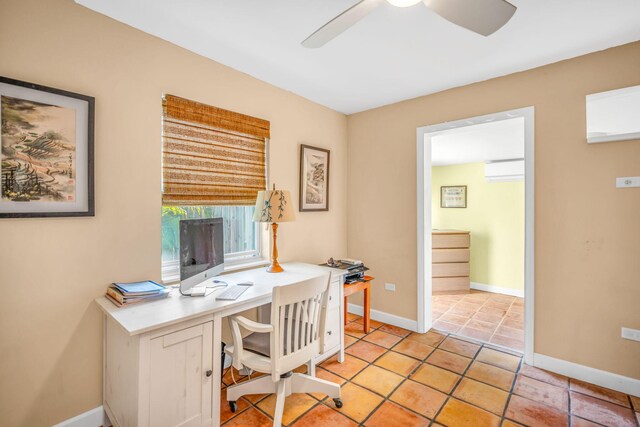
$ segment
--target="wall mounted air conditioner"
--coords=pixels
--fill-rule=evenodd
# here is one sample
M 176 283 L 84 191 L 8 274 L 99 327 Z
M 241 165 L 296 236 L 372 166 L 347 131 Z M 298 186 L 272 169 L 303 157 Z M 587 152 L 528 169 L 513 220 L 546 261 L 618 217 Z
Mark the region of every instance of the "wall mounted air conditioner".
M 501 182 L 524 181 L 524 159 L 517 159 L 515 160 L 493 161 L 485 163 L 485 178 L 488 183 L 495 182 Z

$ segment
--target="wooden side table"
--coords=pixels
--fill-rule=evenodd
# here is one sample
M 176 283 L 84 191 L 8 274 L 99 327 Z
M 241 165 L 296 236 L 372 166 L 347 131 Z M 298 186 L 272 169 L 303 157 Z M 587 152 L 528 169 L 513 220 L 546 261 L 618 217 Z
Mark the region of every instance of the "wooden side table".
M 344 284 L 344 322 L 347 323 L 347 297 L 357 292 L 364 291 L 363 326 L 364 334 L 369 333 L 370 327 L 370 291 L 371 281 L 375 278 L 371 276 L 364 276 L 363 281 L 353 282 L 355 283 Z

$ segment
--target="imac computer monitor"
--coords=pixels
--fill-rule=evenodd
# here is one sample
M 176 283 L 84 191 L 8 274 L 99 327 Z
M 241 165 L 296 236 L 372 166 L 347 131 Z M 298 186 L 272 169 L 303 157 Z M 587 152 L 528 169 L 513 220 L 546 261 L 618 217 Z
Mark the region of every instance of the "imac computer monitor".
M 181 220 L 179 224 L 180 230 L 180 285 L 181 291 L 185 292 L 211 278 L 220 274 L 224 270 L 223 223 L 223 218 L 210 218 L 206 219 Z

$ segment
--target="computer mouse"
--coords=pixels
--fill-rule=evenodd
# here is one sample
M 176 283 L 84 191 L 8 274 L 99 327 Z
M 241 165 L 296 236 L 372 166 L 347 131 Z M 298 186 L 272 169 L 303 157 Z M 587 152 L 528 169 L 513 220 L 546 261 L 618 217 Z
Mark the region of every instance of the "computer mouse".
M 253 286 L 254 284 L 254 282 L 250 281 L 244 281 L 237 284 L 239 286 Z

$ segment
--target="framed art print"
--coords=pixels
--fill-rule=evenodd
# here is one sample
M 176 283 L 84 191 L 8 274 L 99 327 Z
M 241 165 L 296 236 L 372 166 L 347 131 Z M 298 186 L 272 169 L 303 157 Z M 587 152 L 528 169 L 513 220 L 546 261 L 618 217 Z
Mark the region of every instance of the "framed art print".
M 93 146 L 94 142 L 94 98 L 88 96 L 8 78 L 0 76 L 0 119 L 1 123 L 0 144 L 0 172 L 1 180 L 0 203 L 0 218 L 94 216 Z
M 441 186 L 441 208 L 467 208 L 467 186 Z
M 329 171 L 330 151 L 325 149 L 305 145 L 301 145 L 300 154 L 300 184 L 299 211 L 328 211 L 329 207 Z

